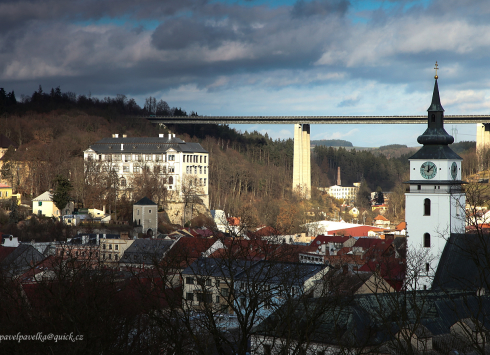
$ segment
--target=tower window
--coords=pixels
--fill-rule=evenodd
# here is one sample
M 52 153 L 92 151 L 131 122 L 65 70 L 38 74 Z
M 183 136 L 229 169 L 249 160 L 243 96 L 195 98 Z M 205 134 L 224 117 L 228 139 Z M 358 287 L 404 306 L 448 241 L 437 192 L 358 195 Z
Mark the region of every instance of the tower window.
M 431 122 L 435 122 L 435 114 L 432 114 L 431 117 Z
M 430 248 L 431 244 L 430 234 L 428 233 L 424 233 L 424 247 L 426 248 Z
M 430 199 L 426 198 L 424 201 L 424 215 L 426 216 L 430 216 L 431 212 L 431 203 Z
M 421 190 L 421 185 L 417 185 L 417 190 Z
M 426 272 L 428 273 L 430 270 L 430 264 L 428 263 L 426 263 Z

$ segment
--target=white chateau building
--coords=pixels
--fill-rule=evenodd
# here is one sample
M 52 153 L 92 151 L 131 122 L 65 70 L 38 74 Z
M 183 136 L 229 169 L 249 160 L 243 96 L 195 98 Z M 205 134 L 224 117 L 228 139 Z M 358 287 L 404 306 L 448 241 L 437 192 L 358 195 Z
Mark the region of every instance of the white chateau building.
M 181 186 L 187 175 L 199 189 L 199 195 L 206 207 L 209 207 L 208 187 L 209 183 L 209 153 L 198 143 L 187 143 L 171 134 L 159 134 L 159 137 L 128 137 L 124 135 L 113 134 L 111 138 L 105 138 L 91 145 L 84 153 L 84 158 L 86 162 L 92 161 L 100 164 L 101 171 L 114 171 L 118 175 L 120 189 L 131 187 L 132 180 L 135 175 L 140 174 L 146 169 L 151 172 L 160 174 L 166 177 L 166 187 L 169 192 L 175 191 L 174 196 L 181 197 Z
M 450 234 L 465 233 L 465 194 L 462 188 L 461 171 L 462 158 L 457 155 L 448 145 L 454 142 L 454 138 L 446 132 L 443 125 L 444 119 L 444 110 L 440 102 L 438 83 L 436 74 L 432 102 L 428 110 L 428 129 L 416 140 L 424 146 L 410 158 L 410 170 L 409 191 L 406 195 L 406 217 L 408 237 L 407 242 L 408 249 L 407 258 L 407 283 L 416 289 L 430 289 L 442 253 Z

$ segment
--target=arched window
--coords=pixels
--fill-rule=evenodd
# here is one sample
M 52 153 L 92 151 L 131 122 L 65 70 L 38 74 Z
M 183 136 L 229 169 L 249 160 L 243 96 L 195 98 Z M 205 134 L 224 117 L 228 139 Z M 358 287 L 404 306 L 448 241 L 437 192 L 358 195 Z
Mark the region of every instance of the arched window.
M 431 203 L 430 199 L 426 198 L 424 201 L 424 215 L 426 216 L 430 216 L 431 212 Z
M 430 248 L 431 244 L 431 240 L 430 235 L 429 233 L 424 233 L 424 247 L 426 248 Z
M 126 185 L 126 180 L 125 178 L 121 178 L 120 181 L 120 185 L 121 187 L 125 187 Z
M 173 184 L 173 176 L 170 176 L 168 180 L 169 185 L 170 184 Z

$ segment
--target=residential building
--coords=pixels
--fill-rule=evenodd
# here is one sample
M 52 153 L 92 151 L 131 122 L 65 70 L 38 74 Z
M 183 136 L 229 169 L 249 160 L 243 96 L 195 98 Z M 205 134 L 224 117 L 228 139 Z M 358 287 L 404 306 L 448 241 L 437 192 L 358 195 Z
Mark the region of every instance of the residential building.
M 215 258 L 200 258 L 182 271 L 183 285 L 183 308 L 200 310 L 207 306 L 219 311 L 227 313 L 233 313 L 233 307 L 230 307 L 234 301 L 233 295 L 235 276 L 250 266 L 252 262 L 244 260 L 239 260 Z
M 361 183 L 354 183 L 353 186 L 346 186 L 334 185 L 327 188 L 325 190 L 329 195 L 339 200 L 354 201 L 359 190 L 360 186 Z
M 12 192 L 12 187 L 2 183 L 0 183 L 0 200 L 7 200 L 11 198 L 13 193 Z
M 137 225 L 142 227 L 142 233 L 153 236 L 158 234 L 158 208 L 157 204 L 148 198 L 144 197 L 133 205 L 133 219 Z
M 125 250 L 123 256 L 119 259 L 119 264 L 121 267 L 141 269 L 154 268 L 164 257 L 173 246 L 175 242 L 174 240 L 152 239 L 145 238 L 143 239 L 137 239 Z
M 32 246 L 28 244 L 21 244 L 16 247 L 6 247 L 0 246 L 0 268 L 4 270 L 7 275 L 13 277 L 22 274 L 35 264 L 46 258 Z
M 105 138 L 91 145 L 84 153 L 85 168 L 95 172 L 115 172 L 119 180 L 119 187 L 122 191 L 132 186 L 133 179 L 145 171 L 151 172 L 166 179 L 165 186 L 168 191 L 173 192 L 172 196 L 177 200 L 182 199 L 182 183 L 196 185 L 195 192 L 207 208 L 209 204 L 208 190 L 209 180 L 209 161 L 208 152 L 198 143 L 187 143 L 171 134 L 167 136 L 161 134 L 157 137 L 129 137 L 125 135 L 113 134 L 112 138 Z
M 301 263 L 271 261 L 269 260 L 261 260 L 236 275 L 234 287 L 235 305 L 236 309 L 243 313 L 249 312 L 250 307 L 255 307 L 256 316 L 254 318 L 253 323 L 257 323 L 269 316 L 272 312 L 288 300 L 292 298 L 298 298 L 308 293 L 313 292 L 314 288 L 325 275 L 328 271 L 328 267 L 324 265 Z
M 53 197 L 53 193 L 49 191 L 45 191 L 44 193 L 36 197 L 32 201 L 32 206 L 33 214 L 40 216 L 61 218 L 61 216 L 73 214 L 74 208 L 74 202 L 72 201 L 69 202 L 62 211 L 58 209 L 52 199 Z

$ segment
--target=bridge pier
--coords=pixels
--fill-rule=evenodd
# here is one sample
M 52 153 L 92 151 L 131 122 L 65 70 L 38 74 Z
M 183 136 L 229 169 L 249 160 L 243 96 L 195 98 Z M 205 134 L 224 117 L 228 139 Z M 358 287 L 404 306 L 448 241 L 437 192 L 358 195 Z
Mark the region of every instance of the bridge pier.
M 294 124 L 294 148 L 293 171 L 293 192 L 299 194 L 302 198 L 311 199 L 311 174 L 310 151 L 310 124 Z

